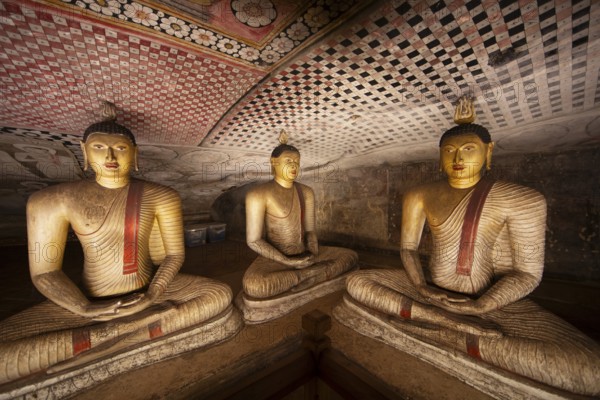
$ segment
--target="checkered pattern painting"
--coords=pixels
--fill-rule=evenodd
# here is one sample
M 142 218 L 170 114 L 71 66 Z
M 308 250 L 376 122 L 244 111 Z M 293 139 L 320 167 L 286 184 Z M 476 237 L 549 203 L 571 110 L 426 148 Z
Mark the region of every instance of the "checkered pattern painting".
M 596 2 L 551 0 L 525 1 L 457 1 L 399 1 L 381 2 L 381 6 L 336 33 L 271 77 L 237 104 L 203 142 L 206 146 L 225 149 L 243 146 L 265 152 L 274 147 L 279 129 L 286 129 L 303 153 L 321 160 L 330 160 L 364 154 L 377 150 L 425 143 L 433 147 L 443 131 L 451 126 L 455 99 L 464 94 L 475 96 L 479 123 L 488 127 L 497 138 L 524 125 L 597 109 L 600 104 L 598 78 L 600 63 L 600 4 Z
M 345 2 L 334 0 L 316 0 L 286 9 L 280 0 L 265 1 L 264 15 L 249 16 L 231 1 L 215 1 L 213 6 L 230 7 L 228 16 L 244 27 L 227 30 L 210 18 L 215 12 L 192 16 L 154 2 L 49 0 L 42 2 L 4 0 L 0 5 L 0 118 L 3 126 L 38 132 L 62 143 L 78 157 L 73 139 L 98 118 L 99 100 L 113 101 L 119 109 L 119 121 L 132 129 L 142 144 L 196 146 L 227 152 L 236 150 L 267 154 L 277 144 L 278 131 L 285 129 L 306 158 L 322 163 L 396 149 L 433 148 L 441 132 L 450 126 L 456 97 L 466 94 L 476 97 L 478 122 L 489 127 L 501 147 L 518 148 L 521 138 L 526 145 L 558 137 L 564 142 L 581 143 L 582 134 L 592 140 L 588 122 L 599 113 L 600 93 L 598 82 L 600 67 L 600 3 L 588 0 L 465 1 L 461 0 Z
M 38 6 L 30 8 L 5 1 L 0 7 L 4 16 L 0 22 L 2 102 L 0 110 L 0 117 L 4 125 L 71 134 L 81 134 L 89 124 L 98 121 L 99 102 L 104 99 L 114 102 L 119 109 L 118 121 L 129 127 L 137 136 L 141 142 L 197 145 L 216 122 L 247 90 L 258 82 L 263 74 L 252 69 L 196 53 L 133 34 L 73 18 L 69 19 Z

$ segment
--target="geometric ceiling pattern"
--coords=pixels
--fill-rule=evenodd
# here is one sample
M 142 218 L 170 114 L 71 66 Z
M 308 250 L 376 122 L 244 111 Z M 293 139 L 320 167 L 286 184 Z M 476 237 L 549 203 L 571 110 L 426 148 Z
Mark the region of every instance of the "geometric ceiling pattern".
M 378 148 L 436 142 L 441 132 L 451 126 L 456 97 L 465 94 L 475 96 L 479 123 L 502 135 L 502 131 L 535 122 L 596 108 L 600 105 L 599 2 L 591 5 L 589 1 L 566 2 L 556 0 L 483 2 L 458 0 L 442 2 L 398 2 L 386 4 L 334 34 L 275 74 L 238 103 L 203 142 L 204 146 L 219 148 L 245 146 L 258 151 L 268 151 L 273 145 L 274 132 L 285 128 L 305 154 L 317 159 L 335 159 L 369 152 Z
M 260 12 L 252 14 L 252 5 L 274 5 L 268 0 L 224 1 L 215 2 L 207 9 L 205 25 L 193 24 L 178 17 L 174 11 L 169 14 L 138 2 L 88 0 L 74 2 L 74 6 L 61 1 L 49 4 L 3 1 L 0 5 L 0 42 L 2 46 L 0 72 L 3 95 L 0 117 L 3 125 L 77 135 L 98 119 L 97 113 L 100 100 L 113 101 L 119 109 L 119 120 L 135 132 L 140 142 L 160 144 L 198 145 L 223 114 L 265 76 L 267 67 L 271 67 L 340 22 L 335 18 L 352 11 L 351 2 L 340 4 L 335 0 L 317 1 L 299 6 L 287 1 L 274 2 L 278 12 L 271 26 L 253 28 L 247 15 L 261 16 Z M 225 23 L 236 36 L 227 37 L 213 28 L 222 28 Z M 250 49 L 260 52 L 258 57 L 250 57 Z
M 120 121 L 138 134 L 140 141 L 155 143 L 174 143 L 197 145 L 199 132 L 207 132 L 223 113 L 243 94 L 242 90 L 257 83 L 262 75 L 241 65 L 227 64 L 217 59 L 198 55 L 186 50 L 151 41 L 130 33 L 92 24 L 82 19 L 69 19 L 39 7 L 31 8 L 6 2 L 0 5 L 11 16 L 0 21 L 0 41 L 2 45 L 0 73 L 5 101 L 2 108 L 2 119 L 11 126 L 40 128 L 45 130 L 69 133 L 79 133 L 99 118 L 93 112 L 98 109 L 99 99 L 112 101 L 125 111 Z
M 219 1 L 181 13 L 182 2 L 153 3 L 90 0 L 73 2 L 67 0 L 43 3 L 3 1 L 0 5 L 3 17 L 0 21 L 2 104 L 0 115 L 4 126 L 39 129 L 56 133 L 77 134 L 97 119 L 98 101 L 111 100 L 120 108 L 120 121 L 132 129 L 142 143 L 189 145 L 224 149 L 248 149 L 268 153 L 279 130 L 285 128 L 306 156 L 323 162 L 358 155 L 382 148 L 435 142 L 441 131 L 449 126 L 456 96 L 467 93 L 476 96 L 479 122 L 499 133 L 529 123 L 598 107 L 599 35 L 598 2 L 546 0 L 486 2 L 461 0 L 428 2 L 378 1 L 349 21 L 349 16 L 358 10 L 349 2 L 317 0 L 299 5 L 293 2 L 260 0 Z M 254 59 L 242 55 L 253 49 L 261 55 Z M 267 62 L 266 51 L 278 53 Z M 340 24 L 334 33 L 320 37 Z M 200 32 L 211 39 L 200 40 Z

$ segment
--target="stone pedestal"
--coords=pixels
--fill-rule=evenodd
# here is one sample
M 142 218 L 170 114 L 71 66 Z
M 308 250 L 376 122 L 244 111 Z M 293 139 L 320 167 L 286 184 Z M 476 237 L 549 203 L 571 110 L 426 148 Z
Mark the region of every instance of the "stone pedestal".
M 241 310 L 246 324 L 256 324 L 266 322 L 280 317 L 287 314 L 301 306 L 311 301 L 326 295 L 345 288 L 345 282 L 348 272 L 328 281 L 324 282 L 302 291 L 294 293 L 289 293 L 266 299 L 258 299 L 247 296 L 243 291 L 236 296 L 235 303 L 237 307 Z
M 135 346 L 113 355 L 107 356 L 83 365 L 52 374 L 47 374 L 43 372 L 0 386 L 0 400 L 34 398 L 52 399 L 70 397 L 118 376 L 132 371 L 176 356 L 189 351 L 217 344 L 233 337 L 243 328 L 243 321 L 238 310 L 231 305 L 227 310 L 201 325 L 163 337 L 159 339 Z
M 345 295 L 342 301 L 333 309 L 333 315 L 338 322 L 363 335 L 384 343 L 430 364 L 465 383 L 490 396 L 497 399 L 532 399 L 543 400 L 578 399 L 584 397 L 558 390 L 512 373 L 472 359 L 465 354 L 452 349 L 445 349 L 410 336 L 388 322 L 390 318 L 384 314 L 363 307 Z

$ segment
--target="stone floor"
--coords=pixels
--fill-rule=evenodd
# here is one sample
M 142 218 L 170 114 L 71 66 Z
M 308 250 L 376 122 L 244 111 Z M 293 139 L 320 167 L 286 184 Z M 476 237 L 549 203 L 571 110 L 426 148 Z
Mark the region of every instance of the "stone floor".
M 77 398 L 131 399 L 166 398 L 192 398 L 206 378 L 204 371 L 212 364 L 212 371 L 232 367 L 227 360 L 254 360 L 254 368 L 266 365 L 264 355 L 270 351 L 279 351 L 297 340 L 302 331 L 301 322 L 302 315 L 314 309 L 330 314 L 331 310 L 340 300 L 342 293 L 334 293 L 325 298 L 308 304 L 282 319 L 258 326 L 247 326 L 233 340 L 212 348 L 196 351 L 137 370 L 100 385 Z M 380 379 L 401 388 L 402 393 L 397 393 L 399 398 L 424 399 L 432 398 L 457 399 L 488 399 L 483 394 L 424 362 L 358 334 L 337 323 L 334 318 L 330 335 L 333 347 L 343 347 L 347 355 L 360 362 L 361 366 Z M 531 297 L 536 301 L 565 319 L 596 340 L 600 341 L 600 287 L 599 282 L 569 282 L 545 279 Z M 186 260 L 181 271 L 211 277 L 230 284 L 235 294 L 239 291 L 244 270 L 256 256 L 243 242 L 227 241 L 186 249 Z M 31 284 L 27 266 L 27 250 L 24 246 L 1 247 L 3 261 L 0 265 L 0 320 L 40 301 L 42 297 Z M 399 259 L 394 255 L 359 252 L 362 268 L 399 267 Z M 83 257 L 78 244 L 73 242 L 66 247 L 65 272 L 76 281 Z M 289 400 L 306 398 L 306 388 L 301 387 L 288 396 Z M 332 390 L 320 388 L 320 393 L 330 394 L 321 398 L 338 398 Z

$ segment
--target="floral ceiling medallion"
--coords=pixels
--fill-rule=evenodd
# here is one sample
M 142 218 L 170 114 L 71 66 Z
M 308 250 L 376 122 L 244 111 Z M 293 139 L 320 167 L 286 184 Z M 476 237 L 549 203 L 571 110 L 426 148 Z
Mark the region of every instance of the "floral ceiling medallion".
M 139 0 L 41 0 L 45 1 L 60 1 L 87 10 L 105 17 L 111 17 L 168 35 L 176 39 L 194 44 L 229 57 L 235 58 L 262 68 L 267 68 L 276 64 L 288 54 L 299 47 L 312 35 L 316 34 L 349 9 L 359 3 L 361 0 L 309 0 L 302 14 L 288 22 L 289 25 L 281 27 L 281 31 L 264 46 L 258 46 L 243 42 L 230 35 L 218 32 L 207 26 L 197 24 L 183 14 L 173 15 L 167 9 L 163 10 L 156 7 L 156 3 L 144 3 Z M 241 22 L 247 26 L 255 28 L 261 28 L 273 23 L 279 15 L 272 0 L 230 0 L 220 0 L 230 5 L 226 13 Z M 190 0 L 201 5 L 209 1 L 213 4 L 219 4 L 213 0 Z M 281 8 L 279 17 L 285 19 L 285 8 Z M 183 0 L 164 0 L 164 3 L 170 3 Z
M 277 12 L 273 4 L 270 0 L 232 0 L 231 5 L 234 15 L 239 21 L 250 27 L 257 28 L 271 24 L 277 18 Z

